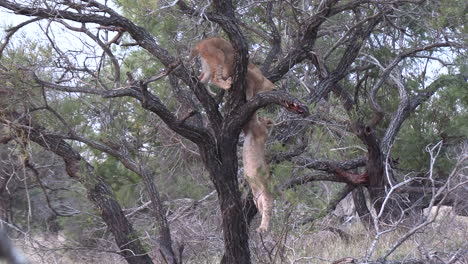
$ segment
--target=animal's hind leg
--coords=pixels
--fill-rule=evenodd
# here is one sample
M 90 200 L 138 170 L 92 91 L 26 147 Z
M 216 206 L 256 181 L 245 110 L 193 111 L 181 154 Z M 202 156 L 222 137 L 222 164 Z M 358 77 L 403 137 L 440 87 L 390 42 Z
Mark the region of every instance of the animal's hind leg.
M 212 74 L 212 82 L 219 86 L 220 88 L 225 89 L 225 90 L 230 89 L 232 82 L 232 78 L 230 77 L 225 80 L 223 78 L 223 65 L 218 65 L 217 69 L 214 70 Z
M 255 205 L 258 210 L 258 211 L 261 215 L 262 209 L 261 192 L 254 188 L 252 188 L 252 190 L 253 200 Z
M 211 68 L 211 79 L 213 83 L 217 85 L 221 88 L 226 90 L 231 88 L 232 80 L 230 76 L 226 79 L 224 78 L 228 76 L 224 76 L 228 69 L 225 68 L 225 55 L 223 51 L 219 50 L 215 51 L 212 51 L 212 59 L 215 63 L 210 66 L 215 66 Z
M 261 211 L 262 217 L 260 226 L 257 228 L 257 232 L 263 233 L 267 231 L 268 230 L 271 219 L 273 206 L 273 202 L 274 200 L 271 194 L 267 191 L 263 191 L 260 196 L 259 199 L 259 203 L 261 203 Z
M 211 76 L 211 70 L 209 65 L 207 61 L 202 56 L 200 60 L 201 62 L 202 68 L 201 73 L 198 77 L 199 81 L 205 84 L 210 80 Z

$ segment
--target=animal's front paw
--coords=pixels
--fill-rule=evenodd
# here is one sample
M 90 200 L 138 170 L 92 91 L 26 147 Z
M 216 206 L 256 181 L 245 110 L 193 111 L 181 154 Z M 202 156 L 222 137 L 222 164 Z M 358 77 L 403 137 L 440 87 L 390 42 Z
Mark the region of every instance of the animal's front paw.
M 230 77 L 228 78 L 224 81 L 223 80 L 221 88 L 227 90 L 231 88 L 232 82 L 232 78 Z
M 268 227 L 266 226 L 260 226 L 255 230 L 259 233 L 263 233 L 262 234 L 267 232 L 268 231 Z

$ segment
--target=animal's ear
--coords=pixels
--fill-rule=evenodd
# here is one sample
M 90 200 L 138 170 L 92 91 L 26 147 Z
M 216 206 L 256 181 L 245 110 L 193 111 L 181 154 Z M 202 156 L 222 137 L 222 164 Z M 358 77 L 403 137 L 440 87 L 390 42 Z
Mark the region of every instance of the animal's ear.
M 263 119 L 262 117 L 262 122 L 265 124 L 269 127 L 273 126 L 274 125 L 274 121 L 272 119 L 264 117 Z

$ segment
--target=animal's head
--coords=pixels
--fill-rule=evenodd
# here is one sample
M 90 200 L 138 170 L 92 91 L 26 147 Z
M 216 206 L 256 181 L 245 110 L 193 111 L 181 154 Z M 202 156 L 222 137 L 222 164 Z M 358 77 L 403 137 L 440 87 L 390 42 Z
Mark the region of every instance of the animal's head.
M 261 137 L 264 140 L 266 140 L 268 136 L 268 131 L 270 127 L 274 125 L 274 123 L 272 119 L 264 117 L 258 117 L 257 122 L 255 122 L 255 133 L 258 141 Z
M 274 121 L 272 119 L 265 117 L 258 117 L 258 121 L 263 127 L 268 128 L 269 128 L 274 125 Z

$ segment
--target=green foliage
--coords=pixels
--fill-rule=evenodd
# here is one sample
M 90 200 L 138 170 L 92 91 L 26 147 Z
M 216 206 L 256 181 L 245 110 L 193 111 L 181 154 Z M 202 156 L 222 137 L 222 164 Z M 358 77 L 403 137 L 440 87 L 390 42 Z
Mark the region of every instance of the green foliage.
M 174 177 L 173 177 L 168 181 L 166 180 L 165 182 L 159 181 L 160 190 L 163 195 L 165 195 L 171 199 L 175 199 L 181 197 L 195 199 L 200 199 L 212 190 L 210 186 L 202 185 L 191 177 L 187 175 L 182 174 L 178 174 Z
M 468 96 L 466 92 L 468 89 L 467 83 L 449 76 L 443 76 L 438 80 L 445 83 L 444 87 L 438 91 L 428 103 L 421 105 L 407 121 L 401 132 L 394 149 L 397 156 L 406 157 L 401 160 L 402 167 L 410 169 L 420 170 L 428 166 L 429 160 L 429 155 L 424 148 L 430 144 L 434 144 L 439 141 L 444 140 L 444 147 L 437 163 L 438 167 L 447 173 L 450 169 L 452 165 L 451 157 L 445 154 L 446 148 L 455 145 L 465 139 L 468 134 L 468 102 Z M 406 154 L 411 153 L 411 155 Z
M 466 34 L 466 23 L 468 16 L 468 5 L 466 1 L 460 0 L 450 0 L 448 1 L 444 1 L 438 2 L 437 10 L 438 14 L 435 16 L 433 16 L 433 21 L 435 26 L 443 28 L 449 28 L 456 31 L 460 30 Z
M 92 238 L 102 237 L 105 233 L 105 230 L 101 228 L 103 224 L 101 219 L 98 217 L 99 213 L 97 209 L 93 206 L 86 196 L 87 194 L 85 188 L 80 184 L 76 182 L 70 185 L 70 190 L 63 194 L 65 198 L 73 207 L 82 212 L 82 213 L 69 217 L 58 216 L 57 219 L 58 224 L 66 237 L 73 241 L 78 241 L 84 245 L 90 245 L 88 246 L 96 245 L 97 241 Z
M 22 107 L 28 107 L 39 104 L 43 100 L 40 91 L 32 78 L 30 70 L 39 69 L 45 64 L 49 62 L 51 58 L 51 47 L 29 39 L 25 37 L 22 42 L 16 43 L 16 46 L 10 45 L 3 51 L 1 60 L 0 77 L 2 84 L 1 88 L 5 89 L 9 91 L 8 98 L 4 98 L 0 97 L 0 106 L 12 111 L 16 111 Z M 42 77 L 47 75 L 47 72 L 38 70 L 36 74 Z M 24 67 L 21 65 L 28 65 L 28 67 Z
M 272 165 L 270 169 L 271 173 L 270 179 L 268 183 L 268 188 L 274 195 L 275 196 L 279 196 L 277 195 L 277 191 L 274 186 L 278 186 L 292 177 L 293 173 L 293 164 L 289 162 L 283 162 L 279 164 Z
M 96 172 L 96 174 L 104 178 L 105 181 L 111 186 L 115 196 L 122 205 L 122 206 L 127 207 L 133 206 L 136 202 L 139 196 L 139 188 L 135 188 L 141 181 L 140 177 L 127 169 L 119 162 L 111 156 L 104 155 L 103 160 L 97 160 L 93 162 Z
M 400 158 L 399 167 L 412 171 L 427 171 L 428 157 L 425 146 L 444 140 L 444 146 L 435 167 L 444 174 L 452 168 L 450 148 L 465 140 L 468 134 L 468 85 L 453 79 L 456 73 L 468 77 L 466 58 L 460 45 L 466 38 L 467 1 L 449 0 L 432 2 L 395 4 L 382 19 L 367 39 L 358 39 L 358 44 L 364 44 L 356 55 L 343 58 L 352 37 L 375 16 L 387 9 L 372 3 L 343 11 L 326 19 L 317 31 L 318 39 L 310 39 L 310 46 L 298 47 L 313 52 L 322 59 L 331 76 L 346 76 L 337 83 L 353 96 L 358 105 L 346 112 L 337 96 L 331 96 L 309 107 L 313 115 L 305 120 L 304 130 L 269 138 L 288 138 L 268 146 L 268 153 L 289 151 L 304 138 L 309 142 L 303 157 L 340 161 L 366 155 L 366 148 L 348 125 L 354 122 L 368 123 L 375 114 L 369 103 L 369 94 L 382 72 L 399 54 L 412 48 L 443 41 L 460 42 L 451 48 L 419 52 L 417 57 L 404 58 L 392 73 L 400 81 L 411 99 L 424 93 L 433 79 L 440 88 L 430 100 L 416 109 L 403 125 L 391 150 L 391 156 Z M 121 83 L 114 83 L 115 72 L 108 55 L 103 56 L 99 45 L 80 43 L 87 47 L 77 51 L 61 43 L 50 44 L 23 38 L 8 45 L 0 63 L 0 89 L 6 87 L 15 92 L 11 97 L 0 98 L 0 110 L 30 111 L 36 122 L 51 132 L 67 136 L 73 133 L 109 146 L 131 160 L 147 165 L 154 174 L 154 179 L 163 200 L 176 200 L 182 197 L 200 199 L 213 189 L 195 145 L 182 138 L 164 124 L 159 117 L 142 108 L 140 101 L 128 97 L 111 99 L 88 93 L 68 93 L 47 88 L 44 94 L 42 87 L 30 75 L 32 69 L 41 79 L 57 84 L 103 91 L 125 85 L 126 78 L 124 73 L 129 72 L 137 79 L 149 78 L 160 72 L 164 67 L 159 60 L 141 47 L 129 45 L 111 45 L 112 50 L 119 64 L 122 77 Z M 171 55 L 184 60 L 195 42 L 207 36 L 227 36 L 218 25 L 204 16 L 183 15 L 178 8 L 166 6 L 173 1 L 115 0 L 120 12 L 129 19 L 150 32 L 159 45 Z M 140 177 L 129 170 L 117 159 L 79 142 L 69 141 L 94 168 L 95 173 L 111 186 L 114 194 L 123 207 L 133 207 L 146 198 L 143 184 Z M 304 37 L 303 33 L 309 30 L 306 24 L 324 1 L 272 1 L 273 21 L 281 37 L 282 50 L 278 54 L 279 59 L 292 55 L 290 48 Z M 272 33 L 267 16 L 267 2 L 237 1 L 236 17 L 246 24 L 240 28 L 249 42 L 251 61 L 263 63 L 273 43 L 262 35 Z M 98 213 L 85 198 L 86 194 L 81 185 L 76 185 L 78 192 L 70 195 L 70 201 L 82 204 L 82 214 L 70 218 L 59 217 L 59 222 L 67 236 L 90 245 L 97 245 L 99 239 L 108 235 L 103 223 L 98 221 Z M 279 199 L 286 199 L 292 210 L 318 218 L 324 216 L 324 211 L 340 184 L 319 183 L 313 182 L 285 191 Z M 301 59 L 277 84 L 278 88 L 286 90 L 306 103 L 323 79 L 307 52 Z M 390 77 L 380 89 L 375 99 L 385 112 L 385 118 L 372 130 L 378 139 L 386 132 L 392 117 L 401 102 L 398 88 Z M 165 77 L 149 85 L 149 90 L 180 119 L 186 111 L 195 110 L 180 104 Z M 292 178 L 318 172 L 298 166 L 294 160 L 271 165 L 270 190 Z M 149 224 L 144 220 L 146 212 L 142 211 L 131 218 L 140 233 L 156 233 L 153 218 Z M 280 122 L 298 118 L 284 113 L 276 107 L 262 112 Z M 214 218 L 213 207 L 200 207 L 197 218 Z M 186 1 L 203 12 L 213 11 L 208 2 Z M 186 239 L 182 221 L 171 222 L 176 234 Z M 353 59 L 350 67 L 343 73 L 335 72 L 337 66 L 348 59 Z M 14 220 L 21 225 L 26 225 L 23 209 Z M 53 32 L 59 18 L 45 22 L 53 27 L 42 27 Z M 211 130 L 206 118 L 206 109 L 200 111 L 205 119 L 199 125 Z M 29 194 L 33 200 L 43 194 L 38 189 L 32 189 Z M 136 41 L 126 32 L 121 42 L 128 44 Z M 94 24 L 86 27 L 94 33 L 103 34 L 104 29 L 97 30 Z M 24 198 L 18 198 L 16 206 L 26 208 L 27 204 Z M 87 188 L 97 180 L 93 175 L 87 175 Z M 275 221 L 291 212 L 275 212 Z M 170 205 L 175 212 L 183 206 L 175 202 Z M 425 61 L 447 60 L 440 66 Z M 94 62 L 85 64 L 81 55 Z M 26 140 L 29 136 L 25 133 L 18 138 Z M 44 97 L 47 101 L 51 111 L 46 110 Z M 73 32 L 81 41 L 82 33 Z M 19 153 L 18 157 L 23 160 L 27 155 Z M 279 66 L 276 59 L 271 67 Z M 186 85 L 181 82 L 181 89 L 187 89 Z M 347 6 L 348 1 L 337 6 Z M 93 9 L 92 14 L 102 13 Z M 301 139 L 294 138 L 300 133 Z
M 96 246 L 99 240 L 98 238 L 105 236 L 105 230 L 98 227 L 99 219 L 95 215 L 85 214 L 80 214 L 73 217 L 58 217 L 58 222 L 65 236 L 68 239 L 72 241 L 76 241 L 83 245 L 88 246 Z

